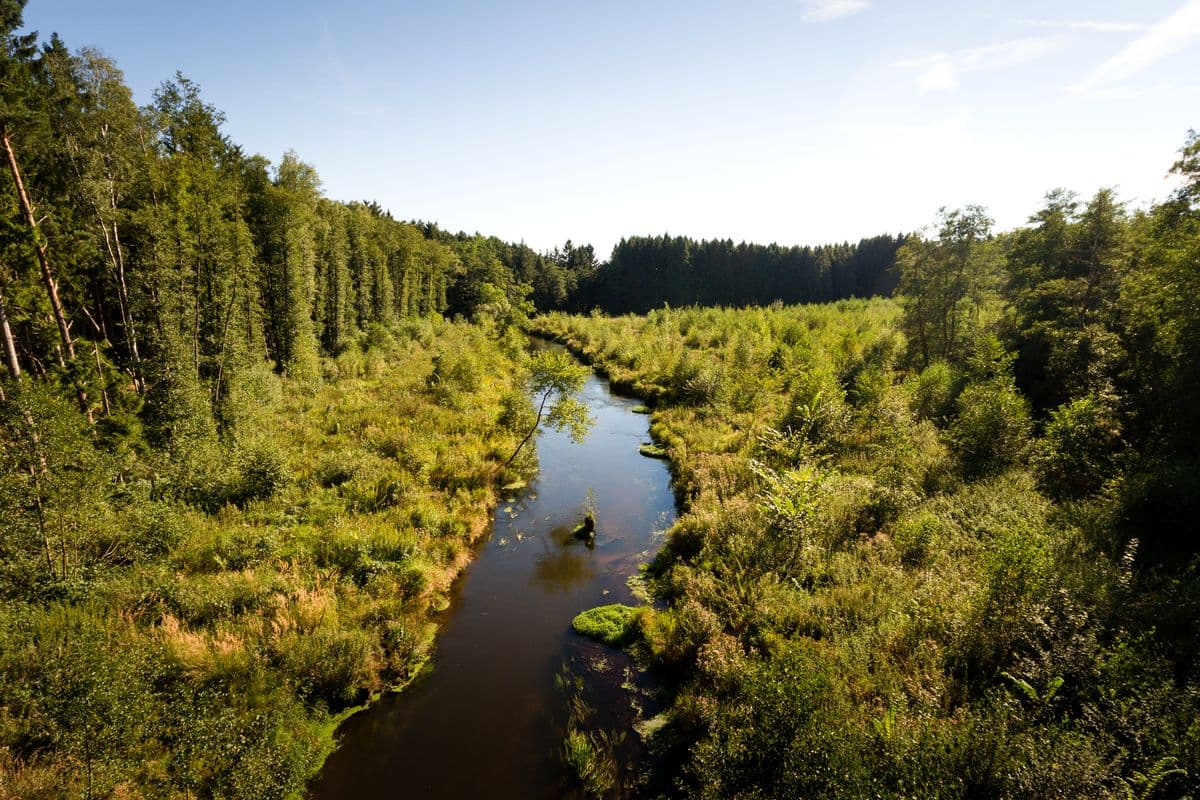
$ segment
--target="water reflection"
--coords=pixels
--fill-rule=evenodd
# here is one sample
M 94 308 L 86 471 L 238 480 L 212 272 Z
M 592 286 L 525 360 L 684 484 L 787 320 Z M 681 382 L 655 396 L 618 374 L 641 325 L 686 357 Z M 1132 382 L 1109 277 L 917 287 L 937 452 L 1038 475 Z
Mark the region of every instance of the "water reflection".
M 542 553 L 536 559 L 530 581 L 548 592 L 564 592 L 585 585 L 597 576 L 597 565 L 586 544 L 574 536 L 573 531 L 561 526 L 551 531 L 549 536 L 542 538 Z

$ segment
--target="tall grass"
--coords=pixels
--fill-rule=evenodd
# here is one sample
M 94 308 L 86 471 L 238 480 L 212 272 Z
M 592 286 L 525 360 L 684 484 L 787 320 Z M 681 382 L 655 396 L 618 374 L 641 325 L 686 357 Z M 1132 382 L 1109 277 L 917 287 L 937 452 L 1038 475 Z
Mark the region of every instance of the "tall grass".
M 15 536 L 1 548 L 0 673 L 0 797 L 297 797 L 332 746 L 332 720 L 371 696 L 407 681 L 427 660 L 435 631 L 429 610 L 443 605 L 453 579 L 466 564 L 500 487 L 534 463 L 531 455 L 506 476 L 498 467 L 516 439 L 498 420 L 504 403 L 518 391 L 520 348 L 483 328 L 429 319 L 365 339 L 324 364 L 325 381 L 292 382 L 266 369 L 251 372 L 230 389 L 222 441 L 209 451 L 169 461 L 133 438 L 115 467 L 102 450 L 71 478 L 92 490 L 55 499 L 54 574 Z
M 908 369 L 896 302 L 876 300 L 801 307 L 660 309 L 641 317 L 544 315 L 534 322 L 539 333 L 558 339 L 653 407 L 652 431 L 669 453 L 684 509 L 652 571 L 652 589 L 669 607 L 643 614 L 635 650 L 674 678 L 670 729 L 687 754 L 672 780 L 681 793 L 699 797 L 1182 797 L 1200 791 L 1200 679 L 1186 643 L 1196 626 L 1158 633 L 1177 607 L 1196 608 L 1196 587 L 1136 573 L 1111 545 L 1120 507 L 1118 490 L 1075 501 L 1077 485 L 1095 489 L 1096 478 L 1072 473 L 1093 458 L 1089 436 L 1104 429 L 1087 407 L 1056 418 L 1038 441 L 1025 402 L 1002 367 Z

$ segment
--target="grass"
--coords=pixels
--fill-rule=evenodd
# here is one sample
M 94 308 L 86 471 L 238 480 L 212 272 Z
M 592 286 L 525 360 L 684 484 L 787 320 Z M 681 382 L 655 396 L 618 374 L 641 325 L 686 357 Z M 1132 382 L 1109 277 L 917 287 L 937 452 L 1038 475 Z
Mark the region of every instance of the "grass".
M 507 398 L 518 396 L 519 349 L 478 327 L 428 320 L 408 327 L 381 349 L 354 347 L 325 363 L 326 382 L 294 382 L 262 369 L 244 377 L 236 422 L 216 449 L 188 473 L 168 461 L 127 463 L 121 485 L 98 467 L 92 485 L 121 487 L 118 501 L 96 493 L 53 510 L 64 531 L 65 562 L 74 568 L 72 594 L 35 603 L 5 601 L 0 620 L 0 783 L 15 786 L 17 794 L 64 796 L 84 786 L 93 796 L 154 794 L 158 796 L 297 797 L 332 747 L 337 722 L 383 692 L 403 687 L 426 666 L 437 628 L 434 618 L 487 526 L 502 486 L 511 492 L 536 464 L 532 451 L 506 472 L 498 468 L 517 438 L 499 419 Z M 13 598 L 15 578 L 29 569 L 9 547 L 0 580 L 6 598 Z M 456 365 L 449 379 L 430 382 L 436 363 Z M 249 476 L 254 496 L 225 489 Z M 153 483 L 139 476 L 160 470 Z
M 682 512 L 648 574 L 647 586 L 666 609 L 645 611 L 631 627 L 632 611 L 590 610 L 575 621 L 600 640 L 628 643 L 676 687 L 666 713 L 679 766 L 665 783 L 692 797 L 828 796 L 849 798 L 882 796 L 1119 797 L 1167 759 L 1188 775 L 1172 772 L 1154 796 L 1194 796 L 1200 785 L 1199 683 L 1189 648 L 1153 632 L 1168 608 L 1156 602 L 1153 578 L 1134 595 L 1128 555 L 1112 551 L 1108 519 L 1119 518 L 1119 492 L 1101 493 L 1087 502 L 1058 506 L 1042 493 L 1025 452 L 1036 437 L 1004 377 L 938 365 L 918 374 L 906 365 L 898 302 L 875 300 L 800 307 L 659 309 L 641 317 L 543 315 L 534 326 L 594 365 L 618 387 L 654 405 L 652 454 L 670 456 Z M 1171 582 L 1169 606 L 1197 607 L 1198 593 Z

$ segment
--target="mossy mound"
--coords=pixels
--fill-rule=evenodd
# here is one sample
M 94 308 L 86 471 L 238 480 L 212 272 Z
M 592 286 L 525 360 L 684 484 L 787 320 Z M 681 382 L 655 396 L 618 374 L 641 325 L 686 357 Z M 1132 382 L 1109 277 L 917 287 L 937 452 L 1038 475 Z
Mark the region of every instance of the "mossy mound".
M 664 459 L 668 458 L 668 451 L 662 446 L 649 441 L 639 447 L 639 453 L 646 457 L 660 459 Z
M 572 625 L 575 632 L 613 647 L 619 647 L 628 642 L 632 636 L 634 621 L 638 612 L 638 608 L 621 604 L 610 604 L 593 608 L 581 613 L 574 618 Z

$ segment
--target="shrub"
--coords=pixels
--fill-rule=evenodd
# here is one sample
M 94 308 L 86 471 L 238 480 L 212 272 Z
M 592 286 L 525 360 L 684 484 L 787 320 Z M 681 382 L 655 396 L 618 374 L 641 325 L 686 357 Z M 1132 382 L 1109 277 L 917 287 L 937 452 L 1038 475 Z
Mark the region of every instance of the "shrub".
M 375 645 L 369 632 L 361 630 L 338 630 L 322 627 L 310 632 L 287 634 L 274 645 L 275 659 L 293 683 L 299 696 L 310 703 L 322 703 L 333 711 L 361 702 L 367 689 L 375 682 Z
M 243 454 L 239 466 L 239 481 L 231 493 L 231 500 L 240 505 L 255 500 L 269 499 L 290 482 L 290 476 L 283 453 L 275 444 L 260 443 Z
M 963 472 L 968 477 L 979 477 L 996 474 L 1016 463 L 1028 452 L 1032 430 L 1028 404 L 1009 378 L 998 378 L 967 386 L 957 400 L 957 415 L 950 427 L 950 440 Z
M 675 364 L 668 381 L 668 391 L 678 402 L 689 405 L 701 405 L 714 402 L 718 399 L 722 386 L 722 378 L 713 366 L 705 363 L 689 351 L 685 351 Z
M 953 660 L 968 679 L 988 681 L 1011 662 L 1016 644 L 1044 601 L 1051 572 L 1051 561 L 1043 540 L 1044 533 L 1030 526 L 1014 529 L 1002 537 L 987 559 L 982 585 L 977 591 L 968 614 L 968 624 L 961 632 Z
M 925 563 L 942 526 L 941 520 L 930 511 L 923 511 L 901 518 L 893 527 L 891 533 L 893 544 L 902 563 L 908 566 L 920 566 Z
M 850 411 L 846 403 L 843 390 L 831 373 L 819 370 L 806 370 L 795 377 L 795 387 L 791 395 L 788 409 L 780 424 L 780 429 L 794 431 L 827 450 L 836 448 L 850 424 Z
M 433 370 L 426 381 L 438 402 L 448 406 L 457 408 L 462 399 L 462 395 L 472 393 L 478 390 L 482 379 L 482 371 L 477 359 L 471 352 L 457 348 L 441 353 L 433 357 Z
M 957 398 L 962 389 L 962 380 L 950 365 L 943 361 L 934 361 L 911 380 L 913 409 L 918 418 L 931 421 L 940 426 L 945 425 L 952 416 Z
M 1051 494 L 1058 497 L 1077 497 L 1092 493 L 1100 488 L 1110 471 L 1112 454 L 1119 442 L 1119 431 L 1114 417 L 1096 396 L 1090 395 L 1069 402 L 1052 411 L 1045 428 L 1043 439 L 1039 442 L 1036 463 L 1041 484 Z
M 352 480 L 358 473 L 361 467 L 360 461 L 349 454 L 343 453 L 337 453 L 325 457 L 318 465 L 314 473 L 314 477 L 323 488 L 332 488 L 340 486 Z

